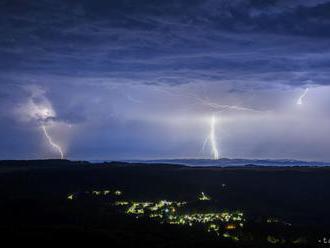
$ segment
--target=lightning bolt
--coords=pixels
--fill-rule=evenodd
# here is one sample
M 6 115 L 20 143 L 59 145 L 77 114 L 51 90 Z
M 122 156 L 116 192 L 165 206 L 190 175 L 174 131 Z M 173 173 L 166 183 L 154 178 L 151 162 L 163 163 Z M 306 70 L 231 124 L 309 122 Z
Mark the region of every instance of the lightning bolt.
M 210 120 L 210 129 L 209 138 L 212 151 L 213 157 L 215 160 L 219 159 L 219 154 L 216 139 L 215 127 L 216 125 L 216 119 L 215 115 L 213 115 Z
M 50 145 L 56 150 L 57 150 L 60 155 L 60 158 L 63 159 L 64 157 L 64 155 L 62 149 L 58 144 L 54 143 L 52 139 L 48 133 L 47 129 L 45 125 L 42 125 L 41 127 L 45 136 L 47 139 Z
M 194 97 L 194 99 L 198 101 L 202 104 L 211 108 L 215 110 L 235 110 L 239 111 L 256 112 L 265 112 L 256 109 L 244 107 L 233 105 L 219 104 L 200 97 L 195 95 L 191 95 L 189 96 Z
M 304 92 L 298 99 L 296 104 L 298 105 L 302 105 L 303 103 L 303 99 L 307 94 L 309 90 L 309 88 L 306 88 L 304 91 Z
M 265 113 L 270 111 L 265 110 L 261 110 L 242 106 L 233 105 L 221 104 L 211 101 L 206 97 L 202 97 L 196 94 L 192 93 L 188 93 L 186 92 L 183 94 L 179 92 L 174 92 L 170 90 L 158 87 L 153 90 L 164 93 L 171 96 L 182 97 L 188 97 L 196 103 L 207 107 L 215 113 L 221 113 L 232 110 L 233 111 L 238 111 L 254 113 Z M 205 139 L 202 145 L 202 152 L 204 152 L 206 146 L 209 142 L 211 148 L 211 152 L 214 159 L 219 159 L 219 153 L 217 145 L 216 134 L 216 123 L 217 119 L 215 114 L 211 117 L 209 124 L 210 126 L 210 130 L 208 135 Z
M 232 110 L 250 112 L 259 113 L 263 113 L 268 111 L 263 110 L 259 110 L 257 109 L 239 106 L 235 105 L 219 104 L 215 102 L 211 101 L 206 97 L 200 97 L 199 95 L 191 93 L 184 93 L 184 94 L 166 89 L 157 87 L 158 88 L 154 88 L 155 91 L 161 92 L 171 96 L 182 97 L 188 97 L 194 101 L 195 102 L 208 107 L 210 109 L 212 109 L 216 111 L 221 111 Z

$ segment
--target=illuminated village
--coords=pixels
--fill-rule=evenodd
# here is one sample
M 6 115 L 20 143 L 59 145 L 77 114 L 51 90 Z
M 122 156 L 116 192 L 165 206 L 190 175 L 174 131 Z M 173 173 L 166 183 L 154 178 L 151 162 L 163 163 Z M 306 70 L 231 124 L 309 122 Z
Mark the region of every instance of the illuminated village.
M 212 203 L 212 198 L 203 191 L 196 195 L 196 200 L 191 202 L 185 201 L 171 201 L 167 200 L 149 201 L 136 201 L 125 199 L 123 192 L 120 190 L 107 190 L 96 190 L 86 191 L 82 193 L 72 193 L 67 195 L 67 199 L 72 201 L 81 197 L 90 197 L 103 198 L 110 202 L 111 206 L 115 207 L 120 213 L 135 217 L 136 219 L 145 218 L 156 221 L 161 224 L 178 225 L 182 225 L 190 227 L 195 226 L 199 226 L 208 232 L 213 233 L 217 236 L 229 239 L 236 242 L 240 241 L 244 235 L 244 228 L 247 221 L 244 211 L 231 211 L 225 210 L 212 212 L 201 209 L 194 209 L 193 205 L 207 203 Z M 289 226 L 292 224 L 278 219 L 270 217 L 264 221 L 267 225 L 275 224 L 273 223 Z M 268 243 L 281 243 L 286 242 L 281 239 L 269 234 L 266 238 Z M 294 241 L 293 243 L 297 242 L 301 243 L 305 240 L 299 239 Z

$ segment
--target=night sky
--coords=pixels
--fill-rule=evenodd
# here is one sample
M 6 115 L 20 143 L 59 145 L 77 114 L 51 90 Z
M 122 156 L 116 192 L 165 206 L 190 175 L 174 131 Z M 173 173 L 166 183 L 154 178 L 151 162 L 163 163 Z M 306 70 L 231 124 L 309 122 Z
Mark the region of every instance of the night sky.
M 58 158 L 58 152 L 49 143 L 42 130 L 44 125 L 55 143 L 61 146 L 67 159 L 145 159 L 168 158 L 212 158 L 209 142 L 204 143 L 209 133 L 211 116 L 216 116 L 216 139 L 220 157 L 239 158 L 283 158 L 313 160 L 330 160 L 330 0 L 185 0 L 81 0 L 0 0 L 0 159 L 19 159 Z M 299 105 L 296 101 L 309 89 Z

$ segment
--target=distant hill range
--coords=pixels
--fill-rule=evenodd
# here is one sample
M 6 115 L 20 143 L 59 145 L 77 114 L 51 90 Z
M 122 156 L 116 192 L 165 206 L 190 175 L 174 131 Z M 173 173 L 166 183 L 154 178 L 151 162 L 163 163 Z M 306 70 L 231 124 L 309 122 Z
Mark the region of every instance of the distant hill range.
M 101 160 L 79 161 L 61 160 L 57 159 L 35 160 L 0 160 L 0 167 L 14 166 L 25 167 L 27 166 L 40 167 L 48 166 L 46 167 L 56 167 L 56 169 L 59 165 L 66 166 L 70 166 L 74 165 L 79 166 L 86 166 L 110 164 L 115 165 L 138 165 L 136 164 L 143 165 L 176 165 L 198 167 L 330 167 L 330 162 L 318 161 L 304 161 L 300 160 L 278 159 L 236 159 L 222 158 L 217 160 L 209 159 L 168 159 L 146 160 Z
M 174 159 L 152 160 L 127 160 L 124 162 L 137 163 L 162 164 L 178 164 L 190 166 L 217 166 L 221 167 L 240 166 L 319 166 L 330 166 L 330 162 L 305 161 L 298 160 L 280 159 L 236 159 L 222 158 L 217 160 L 209 159 Z

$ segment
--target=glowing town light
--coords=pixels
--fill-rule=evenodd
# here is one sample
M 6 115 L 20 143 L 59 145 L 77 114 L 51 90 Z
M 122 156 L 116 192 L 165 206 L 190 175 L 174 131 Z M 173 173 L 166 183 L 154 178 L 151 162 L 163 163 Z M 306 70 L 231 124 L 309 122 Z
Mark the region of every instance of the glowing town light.
M 208 201 L 212 199 L 203 192 L 201 192 L 200 196 L 197 198 L 201 201 Z
M 209 136 L 211 148 L 212 149 L 213 159 L 217 160 L 218 158 L 219 160 L 219 154 L 217 146 L 215 130 L 216 121 L 216 117 L 214 115 L 211 117 L 210 124 L 210 132 Z
M 113 193 L 117 196 L 123 195 L 121 194 L 123 193 L 119 190 L 117 190 Z
M 229 224 L 225 226 L 225 229 L 230 230 L 236 229 L 236 225 L 233 224 Z
M 73 200 L 74 196 L 73 194 L 69 194 L 67 197 L 68 200 Z
M 297 101 L 297 105 L 302 105 L 303 103 L 303 99 L 307 94 L 309 90 L 309 88 L 307 88 L 303 91 L 305 92 L 299 97 Z
M 54 143 L 52 139 L 48 133 L 47 129 L 45 125 L 42 125 L 41 127 L 45 136 L 47 139 L 50 145 L 60 154 L 60 158 L 63 159 L 64 157 L 64 155 L 62 149 L 58 144 Z

